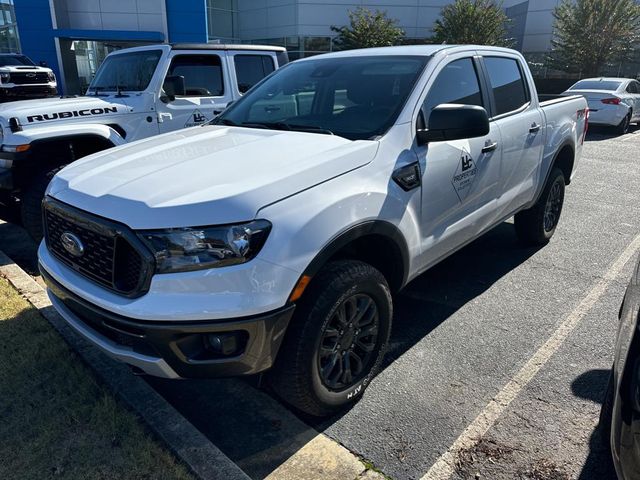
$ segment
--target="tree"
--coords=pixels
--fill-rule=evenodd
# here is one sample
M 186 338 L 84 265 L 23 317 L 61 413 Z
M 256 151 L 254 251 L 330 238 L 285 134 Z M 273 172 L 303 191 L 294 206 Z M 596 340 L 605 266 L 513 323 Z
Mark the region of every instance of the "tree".
M 511 47 L 513 40 L 508 37 L 507 26 L 510 21 L 502 7 L 502 3 L 491 0 L 456 0 L 455 2 L 444 7 L 441 12 L 441 18 L 436 21 L 433 28 L 434 36 L 432 40 L 436 43 L 457 44 L 473 44 Z
M 553 12 L 555 20 L 554 26 L 555 36 L 552 40 L 552 48 L 549 58 L 551 66 L 562 71 L 581 73 L 586 76 L 597 76 L 608 63 L 617 63 L 631 58 L 635 46 L 640 38 L 640 6 L 632 0 L 564 0 Z
M 397 21 L 388 17 L 386 12 L 377 10 L 374 12 L 362 7 L 360 7 L 354 11 L 349 11 L 349 25 L 339 27 L 335 26 L 331 26 L 331 30 L 338 34 L 334 40 L 334 44 L 337 50 L 346 50 L 358 48 L 365 48 L 397 45 L 401 43 L 404 38 L 405 32 L 397 26 Z

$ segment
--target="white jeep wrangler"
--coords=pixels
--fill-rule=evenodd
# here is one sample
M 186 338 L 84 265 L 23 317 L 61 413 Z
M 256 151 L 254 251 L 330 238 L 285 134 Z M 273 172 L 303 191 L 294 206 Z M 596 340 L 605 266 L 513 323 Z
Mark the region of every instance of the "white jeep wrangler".
M 21 101 L 0 105 L 0 201 L 19 210 L 23 225 L 35 239 L 40 239 L 42 235 L 40 204 L 46 187 L 52 176 L 62 167 L 89 154 L 151 136 L 205 123 L 223 111 L 228 103 L 241 97 L 248 89 L 289 60 L 285 48 L 250 45 L 193 44 L 155 45 L 126 49 L 111 53 L 100 67 L 84 96 Z

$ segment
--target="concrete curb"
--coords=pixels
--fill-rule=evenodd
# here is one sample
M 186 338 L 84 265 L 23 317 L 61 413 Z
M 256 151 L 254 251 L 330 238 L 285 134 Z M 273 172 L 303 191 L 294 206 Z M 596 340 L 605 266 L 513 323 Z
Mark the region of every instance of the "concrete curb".
M 191 469 L 192 473 L 202 480 L 250 480 L 246 474 L 143 380 L 133 375 L 127 367 L 111 359 L 73 332 L 52 306 L 45 290 L 30 276 L 0 250 L 0 273 L 46 318 L 65 340 L 83 359 L 100 379 L 132 410 L 139 415 L 154 433 L 163 440 L 171 451 Z

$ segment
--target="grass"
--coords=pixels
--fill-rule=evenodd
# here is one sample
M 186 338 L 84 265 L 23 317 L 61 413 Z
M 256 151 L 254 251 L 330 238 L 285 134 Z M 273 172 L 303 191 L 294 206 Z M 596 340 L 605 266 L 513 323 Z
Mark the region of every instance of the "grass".
M 187 469 L 149 435 L 135 416 L 116 401 L 105 388 L 98 383 L 88 369 L 47 322 L 4 278 L 0 277 L 0 479 L 192 479 Z

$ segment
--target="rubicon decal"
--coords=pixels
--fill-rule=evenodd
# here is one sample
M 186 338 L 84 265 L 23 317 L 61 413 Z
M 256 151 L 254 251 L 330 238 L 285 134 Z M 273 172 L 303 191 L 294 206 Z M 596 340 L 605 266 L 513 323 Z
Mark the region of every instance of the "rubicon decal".
M 76 117 L 81 117 L 113 113 L 117 113 L 118 111 L 117 107 L 106 107 L 102 108 L 96 108 L 73 111 L 67 111 L 59 112 L 28 116 L 26 120 L 30 123 L 42 121 L 47 121 L 59 119 L 64 119 Z

